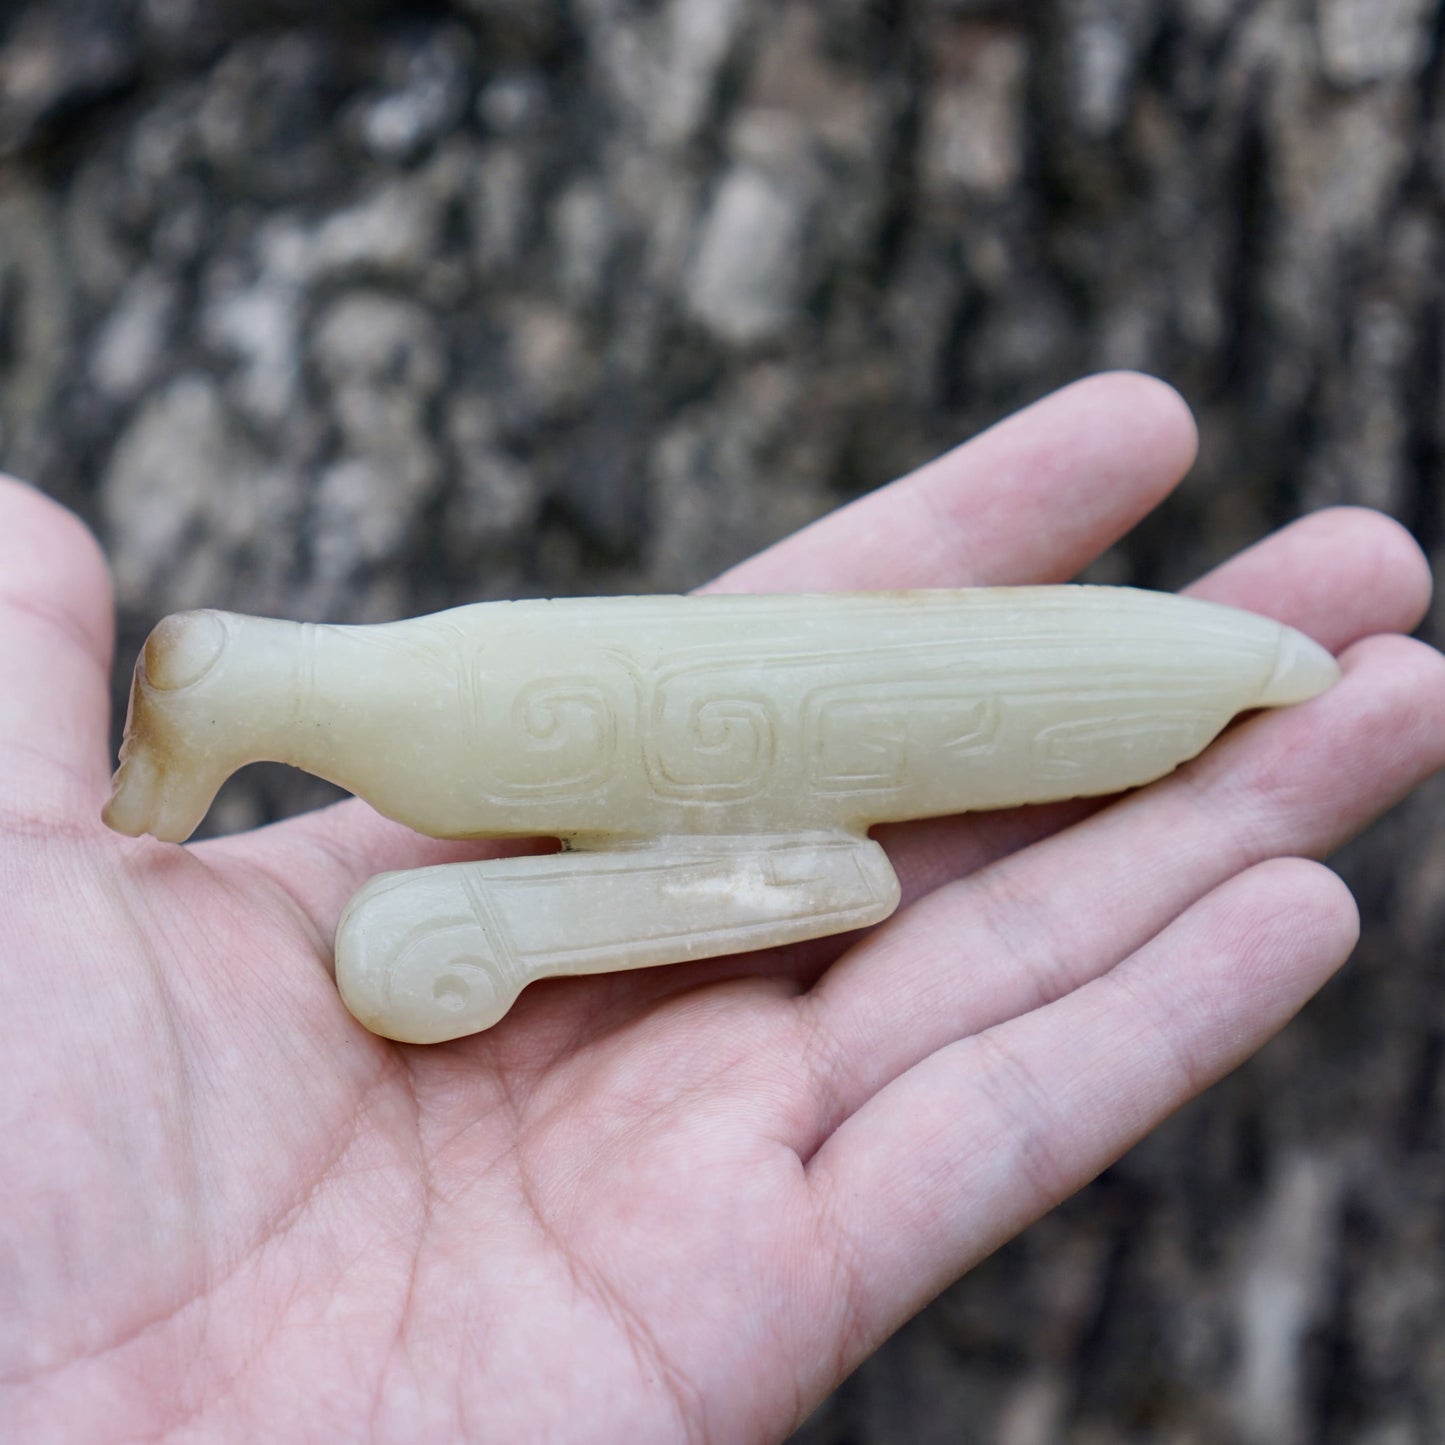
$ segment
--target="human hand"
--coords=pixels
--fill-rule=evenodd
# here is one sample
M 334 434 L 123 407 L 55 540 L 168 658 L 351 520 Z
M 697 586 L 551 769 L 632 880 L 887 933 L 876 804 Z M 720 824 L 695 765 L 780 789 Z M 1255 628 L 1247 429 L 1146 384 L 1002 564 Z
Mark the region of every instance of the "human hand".
M 905 885 L 905 908 L 873 933 L 775 954 L 535 985 L 489 1034 L 423 1050 L 371 1037 L 342 1008 L 328 971 L 331 931 L 348 896 L 373 872 L 482 855 L 483 848 L 421 839 L 352 802 L 239 837 L 180 848 L 105 831 L 110 600 L 104 563 L 84 528 L 37 494 L 13 484 L 0 491 L 0 874 L 6 885 L 0 1036 L 10 1081 L 0 1098 L 0 1435 L 10 1438 L 757 1440 L 782 1436 L 889 1332 L 980 1257 L 1088 1180 L 1143 1133 L 1269 1038 L 1351 951 L 1357 923 L 1344 886 L 1314 863 L 1445 762 L 1445 661 L 1393 632 L 1413 628 L 1429 600 L 1429 574 L 1415 544 L 1391 521 L 1358 510 L 1316 514 L 1235 558 L 1193 590 L 1297 626 L 1343 654 L 1344 681 L 1313 703 L 1244 721 L 1192 765 L 1126 799 L 906 825 L 882 834 Z M 1156 504 L 1193 459 L 1194 430 L 1176 396 L 1156 383 L 1116 375 L 1075 386 L 735 570 L 715 585 L 737 592 L 1064 581 Z

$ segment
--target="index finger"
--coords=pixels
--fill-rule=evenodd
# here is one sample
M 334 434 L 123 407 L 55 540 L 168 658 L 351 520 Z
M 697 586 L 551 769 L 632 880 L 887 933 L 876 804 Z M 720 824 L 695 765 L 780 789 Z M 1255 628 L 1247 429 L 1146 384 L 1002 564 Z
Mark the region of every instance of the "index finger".
M 1189 408 L 1177 392 L 1161 381 L 1131 372 L 1091 377 L 1053 394 L 893 483 L 829 515 L 724 574 L 704 590 L 732 592 L 796 592 L 1009 585 L 1066 581 L 1156 507 L 1186 473 L 1196 457 L 1198 436 Z

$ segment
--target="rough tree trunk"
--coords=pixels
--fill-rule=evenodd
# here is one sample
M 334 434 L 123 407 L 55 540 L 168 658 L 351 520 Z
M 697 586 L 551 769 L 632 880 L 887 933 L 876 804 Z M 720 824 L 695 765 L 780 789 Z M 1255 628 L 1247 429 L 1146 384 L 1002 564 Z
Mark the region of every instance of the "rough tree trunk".
M 1440 558 L 1445 122 L 1441 7 L 1426 0 L 487 0 L 320 5 L 299 0 L 13 0 L 0 17 L 0 463 L 76 505 L 101 529 L 118 569 L 124 655 L 161 612 L 201 604 L 298 616 L 375 620 L 484 596 L 683 587 L 1083 371 L 1133 365 L 1170 377 L 1201 414 L 1204 457 L 1177 501 L 1096 569 L 1099 579 L 1171 587 L 1298 511 L 1353 500 L 1393 512 Z M 1445 837 L 1438 786 L 1398 811 L 1343 862 L 1367 914 L 1359 958 L 1278 1044 L 946 1296 L 857 1374 L 800 1435 L 822 1442 L 1407 1442 L 1439 1439 L 1445 1414 Z M 230 829 L 317 797 L 275 773 L 231 787 L 219 818 Z

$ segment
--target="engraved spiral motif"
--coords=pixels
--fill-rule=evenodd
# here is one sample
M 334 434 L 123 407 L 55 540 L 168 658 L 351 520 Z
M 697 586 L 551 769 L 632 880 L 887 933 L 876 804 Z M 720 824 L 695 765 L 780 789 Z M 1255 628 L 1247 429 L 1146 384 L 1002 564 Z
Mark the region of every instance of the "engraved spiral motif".
M 374 1027 L 381 1020 L 387 1036 L 414 1043 L 438 1042 L 474 1033 L 499 1021 L 515 1001 L 517 990 L 508 970 L 501 966 L 483 930 L 475 923 L 448 923 L 412 929 L 397 943 L 383 935 L 379 945 L 350 911 L 337 934 L 337 982 L 346 1004 L 362 1022 Z
M 543 678 L 527 682 L 516 692 L 510 711 L 510 729 L 502 740 L 506 752 L 496 754 L 498 796 L 517 798 L 575 797 L 607 784 L 617 767 L 618 706 L 608 692 L 591 680 Z
M 661 679 L 654 693 L 647 752 L 647 769 L 653 789 L 660 797 L 704 801 L 741 801 L 757 796 L 765 787 L 774 768 L 780 731 L 774 703 L 764 698 L 740 696 L 724 690 L 729 675 L 711 679 L 706 672 L 683 672 Z
M 889 680 L 887 695 L 879 697 L 877 687 L 848 684 L 817 689 L 805 698 L 801 709 L 810 783 L 815 789 L 832 794 L 879 793 L 925 783 L 942 758 L 956 768 L 985 766 L 998 755 L 1002 713 L 997 697 L 967 695 L 957 682 L 903 676 Z
M 394 1010 L 404 1003 L 412 1005 L 410 1010 L 436 1020 L 449 1034 L 460 1025 L 467 1034 L 497 1021 L 510 1007 L 514 996 L 499 988 L 498 969 L 480 929 L 471 924 L 431 929 L 414 938 L 395 958 L 388 972 L 388 989 Z

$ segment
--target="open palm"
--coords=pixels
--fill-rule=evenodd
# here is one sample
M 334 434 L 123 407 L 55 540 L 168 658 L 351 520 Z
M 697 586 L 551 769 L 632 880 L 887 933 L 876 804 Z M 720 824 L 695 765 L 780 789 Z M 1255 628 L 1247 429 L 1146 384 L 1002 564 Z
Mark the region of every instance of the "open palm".
M 1357 926 L 1349 894 L 1310 857 L 1326 853 L 1445 761 L 1445 663 L 1401 636 L 1424 613 L 1430 576 L 1411 539 L 1386 519 L 1355 511 L 1317 514 L 1236 558 L 1194 589 L 1296 625 L 1343 654 L 1345 681 L 1312 704 L 1249 720 L 1175 776 L 1108 806 L 1067 805 L 885 830 L 906 906 L 874 933 L 778 954 L 535 986 L 489 1035 L 421 1050 L 366 1034 L 341 1007 L 328 972 L 331 929 L 348 896 L 372 872 L 482 853 L 417 837 L 352 802 L 252 834 L 186 848 L 120 839 L 102 829 L 111 605 L 103 562 L 81 525 L 35 493 L 10 483 L 0 495 L 0 879 L 4 880 L 0 1126 L 0 1434 L 7 1438 L 762 1440 L 781 1436 L 890 1331 L 978 1258 L 1094 1175 L 1141 1134 L 1267 1039 L 1351 951 Z M 726 576 L 729 591 L 837 590 L 1063 581 L 1156 504 L 1191 461 L 1194 430 L 1175 395 L 1138 377 L 1083 382 Z

